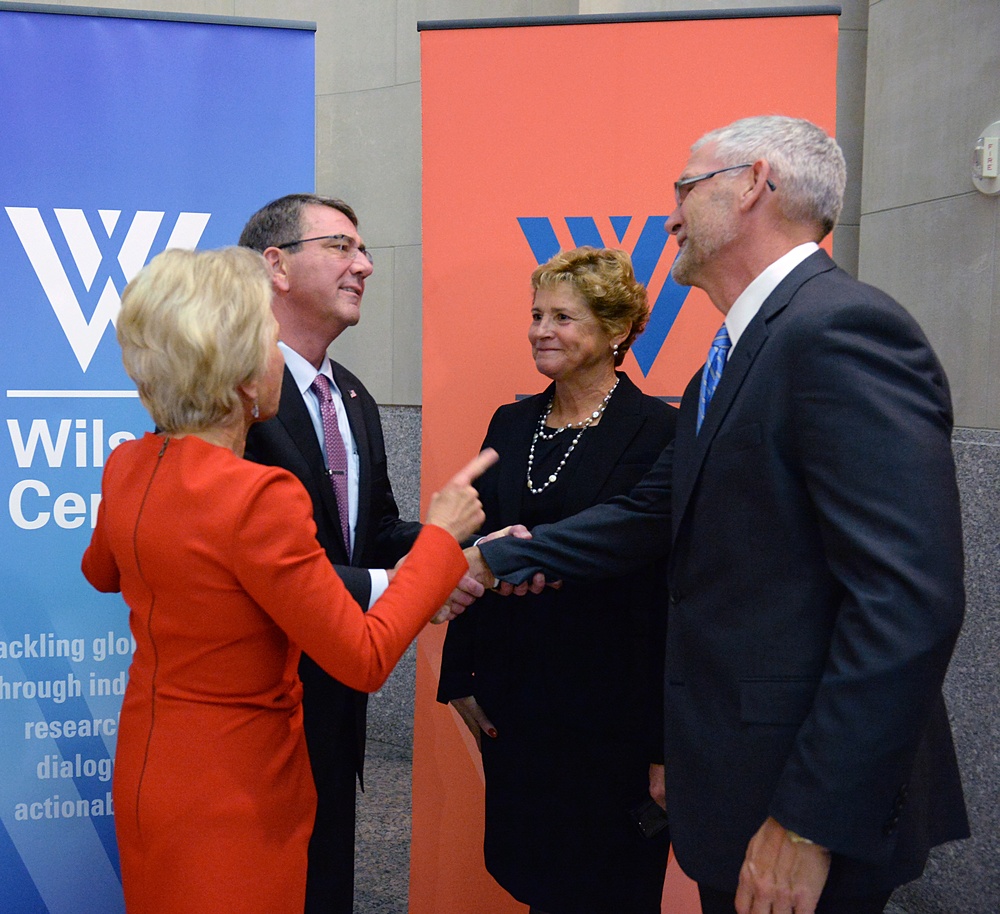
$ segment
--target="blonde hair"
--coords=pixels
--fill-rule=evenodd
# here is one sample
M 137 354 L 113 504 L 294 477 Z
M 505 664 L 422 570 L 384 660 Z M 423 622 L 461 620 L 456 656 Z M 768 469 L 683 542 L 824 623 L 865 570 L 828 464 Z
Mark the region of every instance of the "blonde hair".
M 533 290 L 554 288 L 561 284 L 568 284 L 580 295 L 609 338 L 626 332 L 626 338 L 619 344 L 614 365 L 620 365 L 633 342 L 646 327 L 650 311 L 645 287 L 637 282 L 629 255 L 621 250 L 583 246 L 575 249 L 560 252 L 534 271 L 531 278 Z
M 272 289 L 269 271 L 262 256 L 246 248 L 230 247 L 203 252 L 171 249 L 159 254 L 132 279 L 124 291 L 116 329 L 125 369 L 136 384 L 142 402 L 162 432 L 197 431 L 227 423 L 243 409 L 237 386 L 263 376 L 276 324 L 270 308 Z

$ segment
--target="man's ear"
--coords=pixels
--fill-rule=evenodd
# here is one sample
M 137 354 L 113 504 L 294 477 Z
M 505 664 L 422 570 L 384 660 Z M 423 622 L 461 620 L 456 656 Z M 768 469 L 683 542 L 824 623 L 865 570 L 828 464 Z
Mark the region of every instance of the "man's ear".
M 753 182 L 744 187 L 740 197 L 740 209 L 746 211 L 758 202 L 763 194 L 772 192 L 769 186 L 770 180 L 770 166 L 766 159 L 758 159 L 752 165 L 750 173 Z
M 262 254 L 270 270 L 274 291 L 286 292 L 289 290 L 289 280 L 287 274 L 287 259 L 283 251 L 273 246 L 265 249 Z

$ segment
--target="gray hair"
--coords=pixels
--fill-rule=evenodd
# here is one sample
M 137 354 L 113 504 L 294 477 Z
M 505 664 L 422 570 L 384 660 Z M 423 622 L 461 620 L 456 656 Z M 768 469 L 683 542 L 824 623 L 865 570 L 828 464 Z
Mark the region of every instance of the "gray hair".
M 709 143 L 715 144 L 715 150 L 722 164 L 733 165 L 764 159 L 769 163 L 783 213 L 790 221 L 815 223 L 822 231 L 820 238 L 825 237 L 834 227 L 841 212 L 846 181 L 846 164 L 840 147 L 824 130 L 807 120 L 783 116 L 771 115 L 746 118 L 707 133 L 692 146 L 692 152 Z

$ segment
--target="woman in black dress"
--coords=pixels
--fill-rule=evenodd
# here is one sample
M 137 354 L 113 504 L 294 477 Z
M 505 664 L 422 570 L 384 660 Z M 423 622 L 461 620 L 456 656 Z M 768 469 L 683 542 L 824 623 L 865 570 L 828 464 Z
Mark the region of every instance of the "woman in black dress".
M 668 832 L 644 837 L 634 818 L 662 777 L 662 666 L 666 614 L 655 569 L 627 578 L 562 587 L 519 598 L 488 594 L 448 625 L 438 698 L 455 706 L 481 745 L 486 780 L 485 857 L 488 870 L 507 891 L 538 914 L 657 914 L 668 853 Z M 583 248 L 561 253 L 535 271 L 529 338 L 537 370 L 553 382 L 542 393 L 496 410 L 483 445 L 495 447 L 502 457 L 477 483 L 487 517 L 483 530 L 553 522 L 630 490 L 673 438 L 676 410 L 643 393 L 617 368 L 649 317 L 645 289 L 636 282 L 629 257 L 621 251 Z

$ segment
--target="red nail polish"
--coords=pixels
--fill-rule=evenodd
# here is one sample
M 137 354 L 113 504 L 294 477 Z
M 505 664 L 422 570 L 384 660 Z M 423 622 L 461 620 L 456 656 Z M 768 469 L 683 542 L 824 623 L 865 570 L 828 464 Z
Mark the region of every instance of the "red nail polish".
M 497 738 L 497 732 L 494 728 L 490 728 L 486 731 L 490 737 L 494 739 Z

